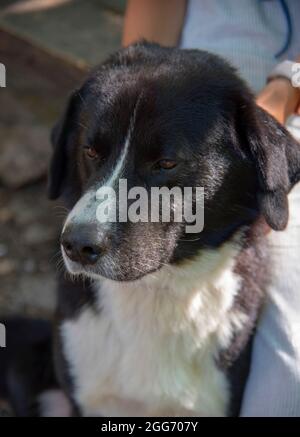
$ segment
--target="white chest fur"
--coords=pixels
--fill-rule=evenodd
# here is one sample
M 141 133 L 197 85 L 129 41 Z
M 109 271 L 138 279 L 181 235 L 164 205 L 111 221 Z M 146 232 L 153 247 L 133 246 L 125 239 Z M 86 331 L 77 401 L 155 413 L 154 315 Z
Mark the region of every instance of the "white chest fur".
M 119 283 L 103 279 L 101 285 L 97 284 L 100 310 L 96 311 L 89 307 L 83 308 L 77 319 L 65 321 L 61 327 L 64 350 L 75 386 L 75 396 L 85 415 L 106 415 L 110 416 L 135 415 L 225 415 L 229 396 L 226 378 L 215 364 L 215 358 L 218 350 L 230 342 L 233 332 L 241 328 L 244 318 L 232 309 L 233 300 L 240 286 L 240 279 L 233 271 L 239 245 L 228 243 L 216 251 L 204 251 L 199 258 L 180 267 L 166 266 L 157 273 L 131 283 Z

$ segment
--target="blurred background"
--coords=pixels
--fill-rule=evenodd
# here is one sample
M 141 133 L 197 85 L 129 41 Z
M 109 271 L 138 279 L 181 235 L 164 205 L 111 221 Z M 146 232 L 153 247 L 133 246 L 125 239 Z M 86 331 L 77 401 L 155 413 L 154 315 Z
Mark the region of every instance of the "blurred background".
M 6 88 L 0 88 L 0 315 L 19 314 L 48 318 L 53 312 L 55 304 L 55 272 L 60 259 L 58 243 L 59 232 L 64 213 L 60 206 L 46 199 L 46 176 L 51 150 L 49 139 L 50 130 L 62 109 L 69 92 L 81 82 L 89 68 L 100 62 L 109 54 L 120 47 L 123 17 L 126 0 L 26 0 L 20 1 L 0 0 L 0 62 L 6 66 Z

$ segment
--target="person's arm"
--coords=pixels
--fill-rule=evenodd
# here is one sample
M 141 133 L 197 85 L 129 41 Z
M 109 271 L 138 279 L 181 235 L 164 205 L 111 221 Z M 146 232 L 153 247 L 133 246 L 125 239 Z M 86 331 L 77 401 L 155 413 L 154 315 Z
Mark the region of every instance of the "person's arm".
M 289 80 L 282 78 L 277 78 L 270 81 L 258 95 L 256 100 L 257 104 L 271 114 L 280 122 L 284 124 L 289 116 L 297 112 L 300 114 L 300 88 L 293 87 Z M 300 63 L 300 57 L 295 61 Z
M 128 0 L 123 31 L 122 45 L 126 46 L 141 39 L 145 39 L 151 42 L 156 42 L 166 46 L 176 46 L 179 40 L 184 20 L 187 0 Z
M 273 80 L 267 84 L 257 97 L 256 101 L 258 105 L 264 109 L 276 118 L 280 122 L 284 124 L 289 116 L 296 112 L 299 105 L 300 97 L 300 92 L 299 88 L 295 88 L 285 79 L 279 78 Z

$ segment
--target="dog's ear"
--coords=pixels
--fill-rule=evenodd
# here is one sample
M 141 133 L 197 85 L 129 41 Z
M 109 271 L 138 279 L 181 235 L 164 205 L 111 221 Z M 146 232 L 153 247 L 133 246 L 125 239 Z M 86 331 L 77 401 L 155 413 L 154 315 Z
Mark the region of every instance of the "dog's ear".
M 300 179 L 300 145 L 283 126 L 265 111 L 254 104 L 243 108 L 244 128 L 246 132 L 249 151 L 257 171 L 259 187 L 258 200 L 260 210 L 269 226 L 275 230 L 283 230 L 287 225 L 289 213 L 288 210 L 288 200 L 287 195 L 292 188 Z
M 61 195 L 67 174 L 67 146 L 72 127 L 74 124 L 78 98 L 75 91 L 70 97 L 63 115 L 53 128 L 51 134 L 51 142 L 53 147 L 53 151 L 48 174 L 48 195 L 49 199 L 56 199 Z

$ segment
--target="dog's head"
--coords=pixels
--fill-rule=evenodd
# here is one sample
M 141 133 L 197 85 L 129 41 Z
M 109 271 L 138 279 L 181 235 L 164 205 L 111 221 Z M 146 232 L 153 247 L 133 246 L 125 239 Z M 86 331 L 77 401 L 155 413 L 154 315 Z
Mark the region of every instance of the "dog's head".
M 54 152 L 50 170 L 49 194 L 52 199 L 62 196 L 71 210 L 62 232 L 62 248 L 66 264 L 70 272 L 104 276 L 117 280 L 133 280 L 158 269 L 167 263 L 174 263 L 198 253 L 203 247 L 218 247 L 237 230 L 254 222 L 258 217 L 263 216 L 270 227 L 276 230 L 284 229 L 288 220 L 287 193 L 300 177 L 300 145 L 270 116 L 255 105 L 252 95 L 230 66 L 219 58 L 206 52 L 171 49 L 148 44 L 137 44 L 119 52 L 97 69 L 71 97 L 64 115 L 53 131 Z M 170 221 L 163 221 L 160 213 L 158 221 L 149 220 L 119 220 L 120 202 L 127 194 L 117 192 L 120 179 L 126 180 L 127 191 L 134 187 L 142 187 L 149 196 L 145 203 L 149 206 L 150 192 L 153 187 L 204 187 L 204 229 L 188 234 L 185 220 L 175 220 L 173 212 L 185 201 L 172 198 Z M 115 207 L 117 220 L 111 220 L 107 223 L 99 220 L 98 207 L 107 200 Z M 106 197 L 99 200 L 99 191 L 103 186 L 117 189 L 115 198 L 108 190 Z M 198 204 L 194 193 L 191 199 L 193 212 Z M 138 209 L 130 198 L 126 207 Z

